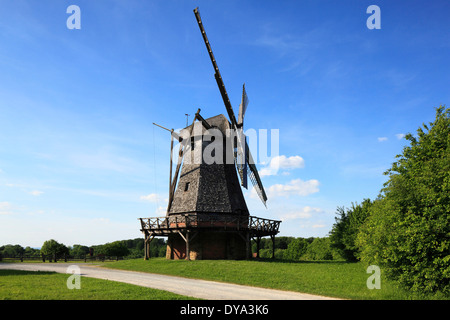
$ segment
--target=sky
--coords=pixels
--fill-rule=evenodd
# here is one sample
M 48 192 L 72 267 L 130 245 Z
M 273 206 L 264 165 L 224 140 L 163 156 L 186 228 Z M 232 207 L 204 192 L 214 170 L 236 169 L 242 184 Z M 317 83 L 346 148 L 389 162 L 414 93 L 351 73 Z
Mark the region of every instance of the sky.
M 193 8 L 198 7 L 232 104 L 237 114 L 244 82 L 249 100 L 243 128 L 258 133 L 256 150 L 252 149 L 268 197 L 267 209 L 252 190 L 243 190 L 251 216 L 282 220 L 279 236 L 326 237 L 335 221 L 337 207 L 348 207 L 367 198 L 375 199 L 387 178 L 384 173 L 408 144 L 404 135 L 433 120 L 436 107 L 450 103 L 450 25 L 448 21 L 450 1 L 319 0 L 275 1 L 236 1 L 40 0 L 0 0 L 0 245 L 11 244 L 40 248 L 45 240 L 54 239 L 68 246 L 76 244 L 91 245 L 141 237 L 139 217 L 165 216 L 169 186 L 170 133 L 151 124 L 157 123 L 167 128 L 183 128 L 199 108 L 204 118 L 226 113 L 214 76 L 214 72 L 193 13 Z M 279 147 L 273 152 L 264 150 L 264 132 L 268 133 L 269 145 Z M 79 15 L 67 10 L 70 5 L 78 5 Z M 379 15 L 367 10 L 370 5 L 378 5 Z M 380 28 L 368 28 L 378 22 Z

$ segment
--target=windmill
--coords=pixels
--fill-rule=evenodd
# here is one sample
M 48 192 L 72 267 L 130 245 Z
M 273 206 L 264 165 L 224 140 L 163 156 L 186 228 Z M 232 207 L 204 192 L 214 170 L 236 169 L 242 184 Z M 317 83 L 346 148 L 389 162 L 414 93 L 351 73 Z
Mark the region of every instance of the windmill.
M 154 236 L 168 236 L 168 241 L 166 259 L 248 259 L 251 253 L 250 242 L 253 237 L 259 246 L 260 237 L 270 236 L 273 242 L 278 232 L 280 221 L 266 219 L 250 216 L 241 187 L 248 188 L 247 179 L 249 177 L 262 202 L 266 205 L 267 197 L 243 131 L 245 114 L 248 104 L 248 99 L 244 83 L 237 119 L 232 107 L 197 8 L 194 13 L 215 71 L 214 75 L 228 115 L 228 120 L 223 113 L 206 119 L 200 115 L 200 108 L 195 114 L 191 124 L 178 133 L 173 129 L 168 129 L 156 124 L 171 133 L 171 152 L 169 194 L 166 217 L 140 218 L 142 231 L 145 235 L 145 257 L 149 258 L 149 244 Z M 175 171 L 172 168 L 172 160 L 174 140 L 180 141 Z M 214 161 L 210 162 L 202 156 L 207 150 L 212 150 L 211 156 L 214 152 Z M 216 144 L 222 148 L 212 148 Z

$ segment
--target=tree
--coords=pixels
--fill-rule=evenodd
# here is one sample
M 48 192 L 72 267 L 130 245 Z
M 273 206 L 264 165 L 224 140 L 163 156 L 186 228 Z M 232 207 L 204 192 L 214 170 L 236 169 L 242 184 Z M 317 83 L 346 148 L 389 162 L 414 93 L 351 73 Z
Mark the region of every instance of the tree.
M 304 255 L 307 249 L 309 243 L 307 239 L 301 238 L 296 238 L 290 242 L 287 248 L 284 253 L 284 258 L 290 260 L 300 260 L 303 255 Z
M 5 256 L 13 257 L 20 256 L 24 254 L 25 250 L 22 246 L 18 245 L 14 245 L 8 244 L 9 245 L 1 246 L 0 249 L 0 253 L 1 253 Z
M 58 243 L 56 240 L 52 239 L 45 241 L 41 248 L 41 254 L 48 256 L 52 256 L 55 262 L 57 261 L 58 256 L 65 254 L 68 254 L 69 252 L 68 248 L 63 244 Z
M 86 246 L 76 244 L 72 247 L 74 248 L 70 248 L 70 255 L 76 258 L 84 258 L 88 253 L 89 255 L 89 248 Z
M 351 208 L 347 208 L 347 210 L 343 207 L 338 207 L 336 221 L 330 232 L 330 242 L 332 247 L 338 250 L 339 254 L 347 261 L 356 261 L 359 255 L 358 251 L 359 249 L 355 242 L 360 228 L 364 223 L 369 214 L 369 211 L 373 203 L 370 199 L 364 199 L 361 204 L 352 204 Z
M 107 256 L 118 256 L 116 257 L 123 256 L 121 257 L 128 255 L 129 251 L 125 243 L 121 241 L 113 241 L 115 242 L 104 244 L 99 252 Z
M 306 260 L 332 260 L 333 258 L 333 252 L 330 244 L 330 240 L 328 236 L 324 238 L 316 238 L 309 244 L 307 248 L 304 256 Z
M 361 252 L 361 259 L 368 264 L 377 264 L 385 271 L 387 276 L 398 281 L 412 290 L 426 292 L 441 291 L 447 294 L 450 292 L 450 140 L 450 109 L 441 106 L 436 109 L 436 120 L 417 130 L 417 138 L 410 134 L 405 137 L 410 143 L 397 158 L 390 169 L 385 173 L 389 178 L 381 192 L 380 199 L 376 201 L 365 224 L 361 228 L 357 238 L 357 243 Z

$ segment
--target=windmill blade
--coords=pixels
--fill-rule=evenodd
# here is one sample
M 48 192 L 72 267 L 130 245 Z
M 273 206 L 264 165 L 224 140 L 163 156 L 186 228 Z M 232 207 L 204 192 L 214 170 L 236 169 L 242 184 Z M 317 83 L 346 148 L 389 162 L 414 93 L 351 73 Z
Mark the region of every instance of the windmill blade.
M 246 149 L 244 150 L 242 146 L 241 140 L 238 140 L 237 153 L 235 156 L 235 161 L 236 165 L 240 178 L 241 182 L 241 186 L 242 186 L 246 189 L 248 188 L 247 179 L 247 157 L 248 147 L 246 143 L 245 142 Z M 242 140 L 246 141 L 246 137 L 242 133 L 242 129 L 243 128 L 239 129 L 242 136 Z
M 253 185 L 258 195 L 265 206 L 266 206 L 267 196 L 265 192 L 264 188 L 257 169 L 250 151 L 248 148 L 247 142 L 246 145 L 248 160 L 246 163 L 249 169 L 250 169 L 248 173 L 248 174 Z
M 209 41 L 206 34 L 200 15 L 198 8 L 194 8 L 194 13 L 199 27 L 211 61 L 215 72 L 214 76 L 218 85 L 219 89 L 229 117 L 233 128 L 237 129 L 237 123 L 235 115 L 233 110 L 222 78 Z
M 245 83 L 243 86 L 242 98 L 241 103 L 239 107 L 238 122 L 237 121 L 238 127 L 243 127 L 243 122 L 246 110 L 249 102 L 248 97 L 246 93 L 245 87 Z

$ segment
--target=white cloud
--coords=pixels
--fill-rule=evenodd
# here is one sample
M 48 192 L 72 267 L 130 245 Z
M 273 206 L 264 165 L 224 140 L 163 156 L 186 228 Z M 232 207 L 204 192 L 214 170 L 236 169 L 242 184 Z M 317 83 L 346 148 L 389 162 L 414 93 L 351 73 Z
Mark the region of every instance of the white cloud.
M 295 156 L 287 157 L 283 155 L 273 157 L 268 165 L 264 168 L 259 171 L 259 175 L 262 177 L 266 176 L 275 175 L 277 174 L 279 169 L 284 169 L 286 170 L 298 168 L 304 168 L 305 164 L 303 158 L 299 156 Z
M 0 215 L 7 215 L 12 214 L 11 208 L 11 204 L 8 202 L 0 202 Z
M 306 181 L 299 179 L 295 179 L 286 184 L 276 184 L 271 186 L 267 189 L 267 193 L 269 198 L 277 197 L 281 196 L 286 197 L 293 195 L 296 196 L 306 196 L 318 192 L 319 190 L 318 186 L 320 184 L 318 180 L 313 179 Z M 256 192 L 252 190 L 252 193 Z
M 383 142 L 388 140 L 388 138 L 386 137 L 379 137 L 377 138 L 379 142 Z
M 157 194 L 153 193 L 150 194 L 142 196 L 140 196 L 140 199 L 143 200 L 148 201 L 154 203 L 155 203 L 162 200 Z
M 405 137 L 405 134 L 401 133 L 399 133 L 395 135 L 397 139 L 401 140 L 401 139 Z
M 327 227 L 325 226 L 327 225 L 322 224 L 316 224 L 312 225 L 313 230 L 314 229 Z
M 313 214 L 323 212 L 323 210 L 319 208 L 309 207 L 311 206 L 305 206 L 299 210 L 290 212 L 285 214 L 286 215 L 281 216 L 281 220 L 283 221 L 295 219 L 304 219 L 312 217 Z
M 36 190 L 30 192 L 28 193 L 34 196 L 38 196 L 44 193 L 44 192 Z

